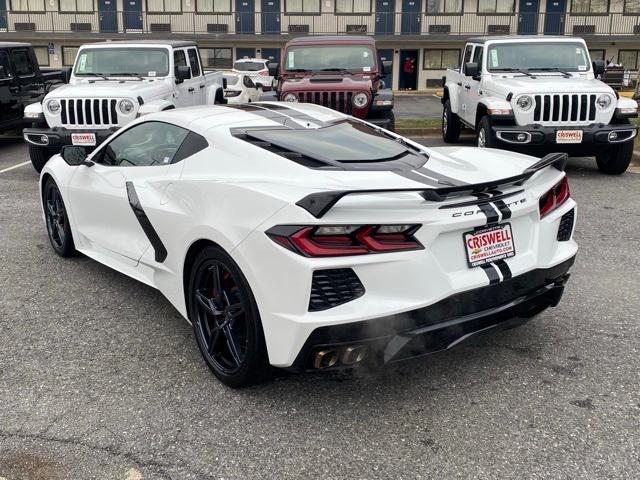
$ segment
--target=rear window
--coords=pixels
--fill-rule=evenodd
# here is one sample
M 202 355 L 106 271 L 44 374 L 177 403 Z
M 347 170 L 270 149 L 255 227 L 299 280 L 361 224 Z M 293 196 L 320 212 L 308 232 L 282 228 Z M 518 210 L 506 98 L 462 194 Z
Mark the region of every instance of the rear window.
M 341 121 L 319 129 L 272 129 L 251 129 L 244 132 L 247 136 L 291 153 L 295 153 L 314 160 L 327 166 L 345 166 L 349 164 L 390 162 L 401 159 L 405 161 L 410 161 L 409 156 L 422 165 L 426 159 L 420 151 L 377 130 L 359 122 L 347 121 Z
M 267 69 L 264 62 L 236 62 L 234 65 L 234 69 L 240 71 L 253 72 Z
M 223 78 L 226 79 L 227 83 L 227 85 L 235 85 L 238 83 L 239 77 L 235 75 L 224 75 Z

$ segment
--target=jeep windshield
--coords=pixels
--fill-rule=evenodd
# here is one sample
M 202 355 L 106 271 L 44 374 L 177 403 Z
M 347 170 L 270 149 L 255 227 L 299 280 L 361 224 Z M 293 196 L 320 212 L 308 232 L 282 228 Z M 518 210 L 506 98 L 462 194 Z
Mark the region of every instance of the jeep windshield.
M 589 56 L 583 44 L 576 42 L 542 42 L 538 41 L 529 43 L 502 43 L 491 45 L 488 50 L 487 61 L 487 71 L 492 72 L 512 72 L 516 73 L 533 72 L 586 72 L 590 70 Z
M 286 53 L 285 66 L 286 71 L 304 71 L 317 72 L 321 71 L 354 72 L 361 73 L 376 70 L 376 59 L 372 50 L 369 46 L 363 45 L 320 45 L 316 46 L 294 46 L 289 48 Z
M 155 48 L 129 48 L 115 47 L 113 48 L 85 48 L 80 51 L 75 63 L 74 75 L 81 76 L 116 77 L 120 76 L 135 77 L 163 77 L 169 74 L 169 55 L 167 49 Z

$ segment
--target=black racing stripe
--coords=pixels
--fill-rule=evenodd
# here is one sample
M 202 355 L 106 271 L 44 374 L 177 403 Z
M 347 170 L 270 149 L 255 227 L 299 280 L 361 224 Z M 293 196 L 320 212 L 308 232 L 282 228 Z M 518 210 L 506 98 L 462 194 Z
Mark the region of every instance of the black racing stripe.
M 511 210 L 503 200 L 498 200 L 493 202 L 493 203 L 498 209 L 502 215 L 502 220 L 510 219 L 512 214 Z
M 487 225 L 499 222 L 499 216 L 497 210 L 488 203 L 477 204 L 479 208 L 487 218 Z
M 135 215 L 145 234 L 149 240 L 155 252 L 155 258 L 156 262 L 161 263 L 167 258 L 167 251 L 162 242 L 143 209 L 140 202 L 132 182 L 127 181 L 126 186 L 129 203 Z
M 418 174 L 410 170 L 404 171 L 395 170 L 391 172 L 394 173 L 405 178 L 427 185 L 433 187 L 437 187 L 438 183 L 435 181 Z
M 236 104 L 232 105 L 225 105 L 225 107 L 245 111 L 267 119 L 293 129 L 301 129 L 306 128 L 298 122 L 299 121 L 276 111 L 267 109 L 262 106 L 247 104 Z
M 512 273 L 509 266 L 508 265 L 505 261 L 506 260 L 502 259 L 495 262 L 494 261 L 495 264 L 499 269 L 503 277 L 503 280 L 508 280 L 512 278 Z
M 489 284 L 491 285 L 496 284 L 500 282 L 500 278 L 497 271 L 493 265 L 489 264 L 484 264 L 480 266 L 484 271 L 489 279 Z
M 428 168 L 424 166 L 415 170 L 429 176 L 437 179 L 440 184 L 446 184 L 452 186 L 462 186 L 467 184 L 467 183 L 455 178 L 447 176 L 441 173 Z
M 260 103 L 259 106 L 265 109 L 282 112 L 282 114 L 291 118 L 298 122 L 307 123 L 312 123 L 320 127 L 324 127 L 330 125 L 330 124 L 320 120 L 316 118 L 305 113 L 295 109 L 289 106 L 280 104 L 264 104 Z

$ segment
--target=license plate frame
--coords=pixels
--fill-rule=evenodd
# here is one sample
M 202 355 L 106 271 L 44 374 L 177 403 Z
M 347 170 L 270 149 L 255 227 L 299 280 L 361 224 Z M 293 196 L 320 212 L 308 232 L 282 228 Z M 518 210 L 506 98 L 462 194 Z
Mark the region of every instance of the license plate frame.
M 569 130 L 556 130 L 556 144 L 581 144 L 583 140 L 583 130 L 577 129 L 573 129 Z
M 516 251 L 512 228 L 510 221 L 496 225 L 480 229 L 464 232 L 462 236 L 467 264 L 469 268 L 475 268 L 485 264 L 508 258 L 512 258 L 516 255 Z M 475 246 L 474 241 L 471 248 L 467 240 L 479 237 L 479 242 L 482 243 L 482 235 L 489 234 L 495 231 L 508 232 L 508 238 L 497 241 L 487 245 L 481 245 Z M 501 243 L 505 243 L 508 245 L 500 246 Z M 495 253 L 490 252 L 500 250 Z
M 71 139 L 72 145 L 77 146 L 96 146 L 96 133 L 71 133 Z

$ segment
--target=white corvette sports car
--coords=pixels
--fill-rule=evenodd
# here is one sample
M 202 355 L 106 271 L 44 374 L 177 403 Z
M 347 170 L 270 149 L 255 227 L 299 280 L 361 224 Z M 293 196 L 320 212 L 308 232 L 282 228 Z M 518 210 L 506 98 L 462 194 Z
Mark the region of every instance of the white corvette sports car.
M 147 115 L 124 127 L 87 156 L 82 147 L 69 146 L 48 162 L 41 175 L 42 206 L 51 245 L 63 257 L 77 251 L 160 290 L 192 326 L 202 354 L 214 374 L 227 385 L 242 386 L 262 378 L 270 365 L 297 371 L 315 371 L 393 362 L 446 349 L 479 331 L 517 326 L 559 301 L 578 247 L 572 239 L 576 210 L 564 171 L 566 154 L 553 154 L 541 159 L 504 151 L 463 147 L 431 149 L 337 112 L 311 104 L 258 103 L 249 105 L 197 107 Z

